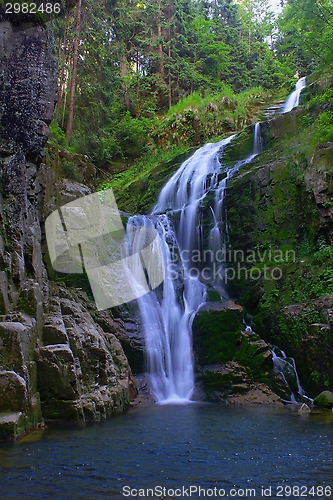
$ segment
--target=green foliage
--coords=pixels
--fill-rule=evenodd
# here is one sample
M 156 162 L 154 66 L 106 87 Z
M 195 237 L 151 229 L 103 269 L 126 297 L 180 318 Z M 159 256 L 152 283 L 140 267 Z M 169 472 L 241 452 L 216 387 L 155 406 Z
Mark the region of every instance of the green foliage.
M 79 181 L 80 181 L 80 175 L 74 163 L 70 160 L 64 159 L 62 163 L 62 166 L 64 174 L 67 178 L 72 180 Z
M 317 127 L 319 134 L 319 138 L 320 142 L 333 141 L 333 111 L 329 110 L 320 114 L 317 120 Z
M 333 18 L 333 8 L 331 0 L 288 0 L 288 1 L 279 18 L 279 29 L 280 31 L 276 46 L 278 55 L 281 61 L 303 74 L 309 74 L 318 68 L 322 69 L 323 67 L 332 66 L 333 47 L 332 42 Z
M 55 120 L 53 120 L 50 125 L 50 136 L 49 141 L 48 141 L 51 146 L 55 146 L 59 148 L 66 149 L 67 151 L 68 147 L 65 133 L 59 125 Z
M 192 108 L 203 110 L 209 101 L 218 102 L 220 98 L 227 97 L 232 101 L 239 92 L 256 86 L 274 90 L 285 82 L 288 70 L 278 61 L 266 38 L 272 34 L 275 22 L 266 0 L 247 1 L 243 6 L 229 1 L 206 2 L 202 0 L 157 0 L 138 2 L 134 0 L 110 2 L 105 0 L 82 0 L 82 13 L 73 135 L 71 144 L 74 151 L 87 154 L 99 167 L 116 172 L 132 164 L 133 160 L 159 144 L 160 117 L 169 109 L 168 118 Z M 59 55 L 60 77 L 60 100 L 56 114 L 61 130 L 65 129 L 68 115 L 69 87 L 71 76 L 73 39 L 75 35 L 75 11 L 71 11 L 67 17 L 55 19 L 54 30 Z M 235 103 L 231 102 L 231 109 L 224 108 L 225 127 L 232 122 L 235 128 L 241 128 L 247 118 L 248 99 L 240 94 Z M 197 143 L 218 134 L 219 125 L 212 118 L 203 138 L 198 138 L 195 132 L 191 132 Z M 174 142 L 183 141 L 183 129 L 172 138 Z M 62 140 L 59 129 L 55 134 Z
M 112 179 L 104 182 L 97 187 L 98 191 L 111 187 L 114 191 L 117 199 L 117 203 L 119 208 L 127 212 L 142 212 L 147 213 L 156 201 L 159 190 L 167 178 L 185 159 L 188 152 L 188 146 L 180 144 L 165 150 L 152 150 L 139 159 L 135 160 L 131 166 L 123 171 L 112 176 Z
M 240 333 L 242 326 L 242 319 L 241 315 L 238 311 L 226 310 L 224 311 L 215 311 L 203 312 L 195 317 L 193 325 L 193 338 L 194 346 L 199 358 L 198 360 L 201 365 L 207 364 L 220 363 L 233 359 L 236 351 L 237 346 L 240 340 Z

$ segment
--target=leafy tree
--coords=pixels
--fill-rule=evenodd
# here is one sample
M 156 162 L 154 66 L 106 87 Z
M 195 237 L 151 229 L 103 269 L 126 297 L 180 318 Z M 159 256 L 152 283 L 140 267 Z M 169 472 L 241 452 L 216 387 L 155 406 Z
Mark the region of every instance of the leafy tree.
M 332 67 L 333 49 L 332 36 L 333 38 L 333 6 L 331 0 L 288 0 L 279 18 L 278 25 L 279 23 L 280 37 L 276 46 L 278 55 L 281 60 L 284 60 L 297 71 L 303 74 L 307 74 L 316 68 L 328 66 Z
M 56 117 L 63 130 L 67 130 L 67 137 L 74 149 L 86 153 L 103 168 L 119 169 L 130 163 L 149 147 L 155 147 L 151 137 L 158 124 L 158 117 L 182 98 L 196 91 L 202 94 L 218 92 L 227 84 L 237 91 L 256 85 L 274 88 L 284 79 L 283 68 L 267 41 L 273 29 L 273 19 L 267 6 L 267 0 L 245 0 L 237 3 L 233 0 L 80 0 L 81 9 L 78 23 L 78 9 L 72 9 L 64 19 L 56 19 L 55 32 L 59 54 L 59 101 Z

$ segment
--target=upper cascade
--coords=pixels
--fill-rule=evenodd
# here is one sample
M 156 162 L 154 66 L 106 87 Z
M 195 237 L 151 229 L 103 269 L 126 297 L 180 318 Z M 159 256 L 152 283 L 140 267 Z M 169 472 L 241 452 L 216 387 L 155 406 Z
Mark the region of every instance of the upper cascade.
M 282 113 L 286 113 L 290 111 L 299 105 L 299 102 L 301 91 L 305 88 L 306 84 L 306 77 L 301 77 L 298 81 L 295 86 L 295 90 L 290 94 L 285 103 L 282 109 Z

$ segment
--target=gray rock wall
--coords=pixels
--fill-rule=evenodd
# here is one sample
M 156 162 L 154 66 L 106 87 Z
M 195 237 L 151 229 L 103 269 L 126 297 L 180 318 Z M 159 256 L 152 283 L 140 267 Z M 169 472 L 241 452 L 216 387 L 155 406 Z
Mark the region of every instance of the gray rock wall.
M 12 438 L 42 422 L 43 418 L 82 421 L 99 419 L 126 408 L 135 391 L 130 369 L 119 342 L 113 334 L 106 334 L 94 321 L 85 306 L 81 304 L 78 297 L 58 288 L 50 288 L 42 253 L 42 231 L 41 224 L 62 198 L 54 186 L 62 184 L 58 173 L 47 166 L 44 148 L 49 135 L 49 127 L 57 97 L 57 74 L 55 61 L 49 46 L 48 35 L 46 29 L 32 22 L 14 26 L 8 21 L 0 21 L 0 439 Z M 81 196 L 89 192 L 88 188 L 77 193 Z

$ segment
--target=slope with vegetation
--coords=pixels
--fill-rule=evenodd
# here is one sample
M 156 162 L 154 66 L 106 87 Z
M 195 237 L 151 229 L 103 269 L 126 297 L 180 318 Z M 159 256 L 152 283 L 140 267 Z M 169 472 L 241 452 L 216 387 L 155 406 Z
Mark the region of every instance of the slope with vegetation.
M 53 137 L 60 137 L 63 131 L 73 151 L 87 154 L 97 166 L 111 172 L 123 170 L 144 154 L 153 155 L 161 146 L 165 149 L 184 139 L 179 129 L 191 116 L 182 116 L 174 125 L 172 116 L 192 107 L 181 104 L 181 109 L 173 108 L 177 103 L 189 101 L 202 106 L 201 101 L 213 104 L 205 131 L 198 133 L 198 124 L 189 132 L 195 136 L 195 145 L 211 136 L 219 136 L 227 126 L 231 129 L 240 128 L 246 121 L 247 116 L 243 108 L 244 101 L 234 95 L 259 85 L 266 92 L 274 92 L 293 75 L 292 70 L 282 63 L 266 42 L 273 37 L 275 23 L 268 7 L 268 0 L 247 0 L 239 4 L 230 0 L 209 1 L 155 0 L 147 2 L 82 0 L 76 10 L 71 10 L 65 18 L 57 19 L 54 24 L 55 46 L 59 54 L 59 99 L 55 119 L 52 125 Z M 227 100 L 220 108 L 223 97 Z M 169 120 L 163 119 L 167 112 Z M 173 126 L 172 132 L 165 130 Z
M 313 82 L 303 96 L 303 106 L 297 111 L 278 117 L 268 124 L 263 124 L 267 150 L 256 158 L 251 165 L 240 169 L 239 173 L 231 180 L 227 194 L 227 201 L 230 230 L 230 241 L 233 248 L 243 251 L 245 257 L 243 261 L 227 264 L 235 269 L 242 268 L 236 279 L 229 282 L 229 292 L 238 298 L 253 316 L 254 328 L 265 340 L 276 344 L 295 357 L 302 381 L 312 396 L 324 388 L 333 388 L 333 373 L 331 359 L 333 344 L 332 313 L 333 293 L 333 231 L 333 140 L 332 103 L 333 81 L 332 77 Z

